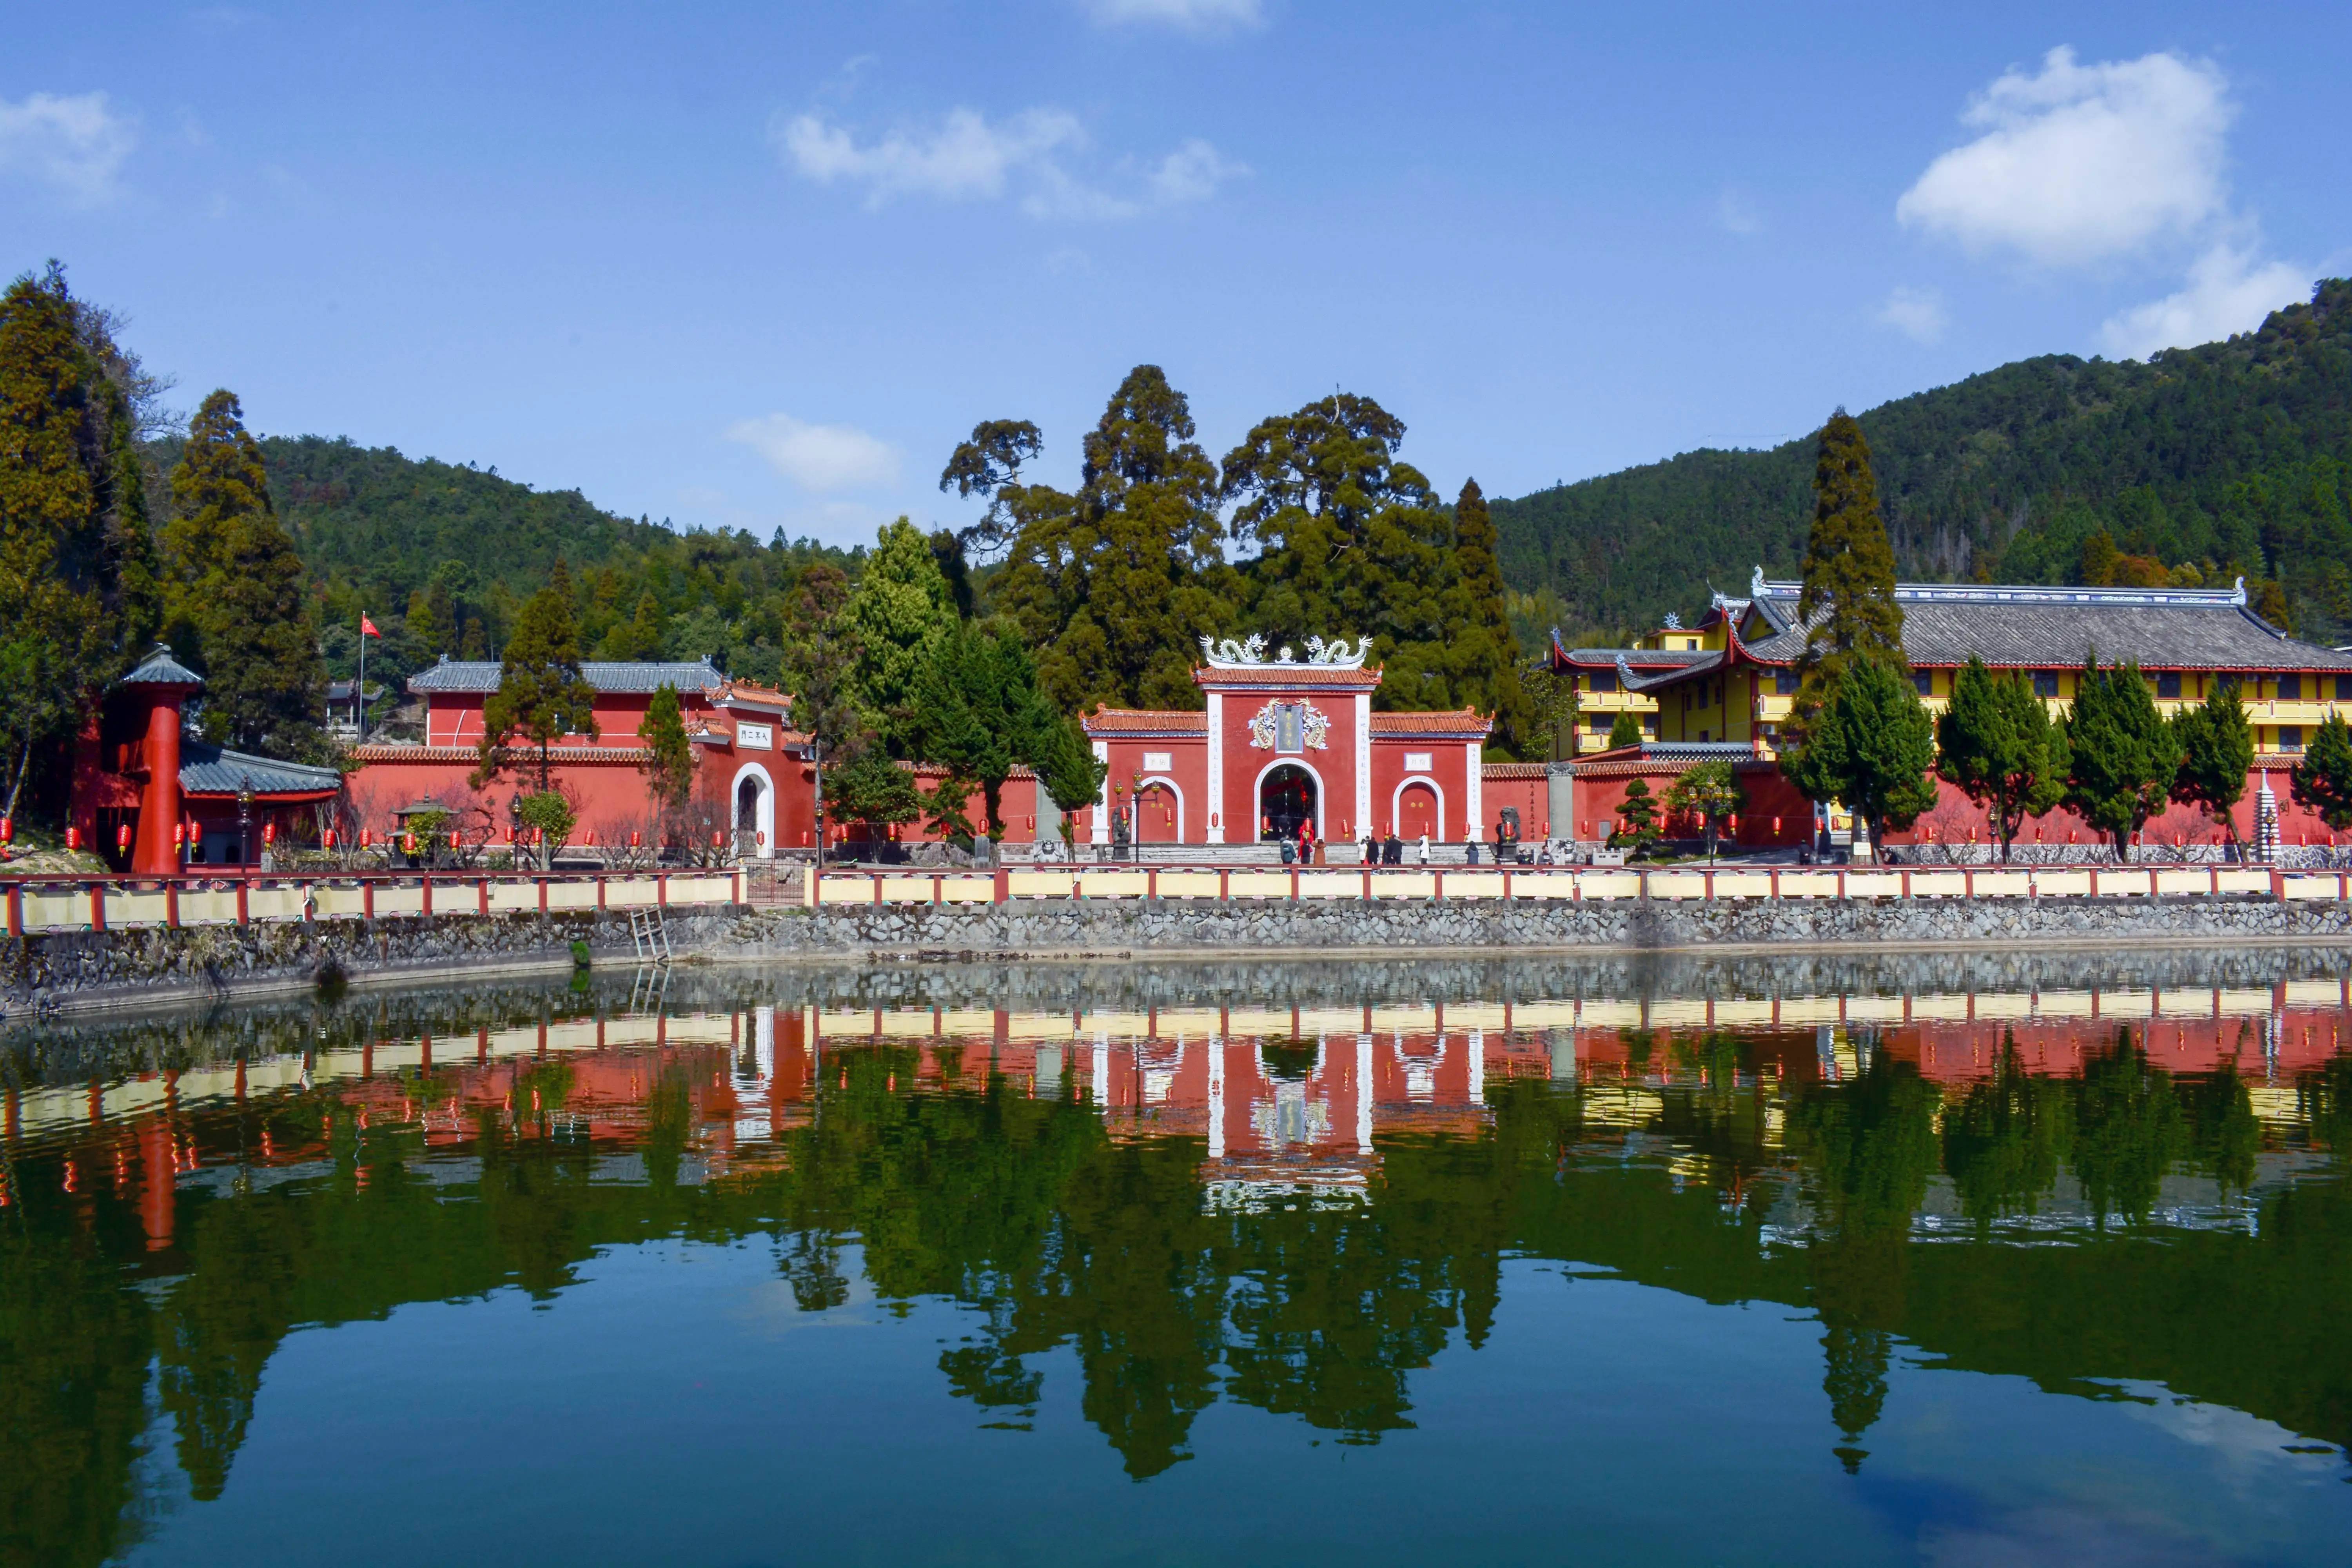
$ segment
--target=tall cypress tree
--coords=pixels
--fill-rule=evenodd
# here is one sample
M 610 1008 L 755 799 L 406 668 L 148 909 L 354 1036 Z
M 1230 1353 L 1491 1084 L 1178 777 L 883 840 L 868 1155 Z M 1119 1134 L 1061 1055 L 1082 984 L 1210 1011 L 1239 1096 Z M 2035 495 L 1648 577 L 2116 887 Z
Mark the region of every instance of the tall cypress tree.
M 694 783 L 695 764 L 691 742 L 684 727 L 678 694 L 675 687 L 665 681 L 654 691 L 639 736 L 648 753 L 640 766 L 659 805 L 673 812 L 686 806 Z
M 45 277 L 19 276 L 0 299 L 0 739 L 6 741 L 5 809 L 13 814 L 37 750 L 59 735 L 155 629 L 153 563 L 131 409 L 109 368 L 125 358 L 112 345 L 102 316 L 74 300 L 54 263 Z
M 933 648 L 957 624 L 950 586 L 940 569 L 926 536 L 903 516 L 879 531 L 877 546 L 842 611 L 842 618 L 856 652 L 855 682 L 871 725 L 896 756 L 907 756 L 914 733 L 916 689 Z
M 325 673 L 303 588 L 304 573 L 289 535 L 274 513 L 258 445 L 243 426 L 238 400 L 224 389 L 204 400 L 170 483 L 174 516 L 164 531 L 164 557 L 171 574 L 171 622 L 194 631 L 191 658 L 207 679 L 204 705 L 207 733 L 236 746 L 310 756 L 321 751 Z
M 472 780 L 475 788 L 482 787 L 507 767 L 505 743 L 517 731 L 537 746 L 539 792 L 547 793 L 550 782 L 549 746 L 569 732 L 594 736 L 593 691 L 583 676 L 570 578 L 560 557 L 549 582 L 527 600 L 504 652 L 500 685 L 485 704 L 484 728 Z
M 2100 668 L 2092 652 L 2078 678 L 2075 699 L 2063 725 L 2069 767 L 2064 803 L 2095 827 L 2108 833 L 2119 861 L 2127 858 L 2128 838 L 2165 807 L 2183 757 L 2180 737 L 2157 709 L 2147 684 L 2135 662 Z
M 1901 647 L 1903 612 L 1895 598 L 1895 565 L 1879 508 L 1868 446 L 1858 422 L 1841 407 L 1822 430 L 1817 449 L 1813 517 L 1803 561 L 1799 615 L 1811 625 L 1798 667 L 1801 679 L 1796 707 L 1801 720 L 1821 709 L 1856 655 L 1874 655 L 1900 670 L 1907 667 Z
M 1541 756 L 1545 742 L 1519 674 L 1517 644 L 1506 608 L 1497 531 L 1475 479 L 1466 480 L 1456 501 L 1446 621 L 1442 646 L 1450 668 L 1450 700 L 1493 716 L 1496 725 L 1495 747 L 1511 757 Z
M 1197 442 L 1188 401 L 1155 365 L 1131 369 L 1083 442 L 1080 487 L 1074 494 L 1020 481 L 1020 468 L 1042 449 L 1042 437 L 1029 421 L 984 421 L 950 457 L 940 487 L 991 497 L 989 515 L 966 535 L 982 552 L 1006 552 L 989 595 L 1038 651 L 1039 679 L 1052 700 L 1068 712 L 1097 705 L 1196 708 L 1203 701 L 1189 673 L 1197 658 L 1196 637 L 1232 626 L 1234 584 L 1220 548 L 1216 467 Z

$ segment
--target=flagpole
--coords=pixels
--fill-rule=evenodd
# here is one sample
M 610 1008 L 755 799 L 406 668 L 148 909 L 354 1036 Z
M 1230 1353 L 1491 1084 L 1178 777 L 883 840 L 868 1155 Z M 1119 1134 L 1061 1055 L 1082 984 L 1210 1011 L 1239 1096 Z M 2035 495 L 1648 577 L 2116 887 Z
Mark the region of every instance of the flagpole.
M 361 618 L 358 682 L 355 692 L 355 703 L 357 713 L 357 743 L 364 744 L 365 739 L 365 655 L 367 617 L 362 608 Z

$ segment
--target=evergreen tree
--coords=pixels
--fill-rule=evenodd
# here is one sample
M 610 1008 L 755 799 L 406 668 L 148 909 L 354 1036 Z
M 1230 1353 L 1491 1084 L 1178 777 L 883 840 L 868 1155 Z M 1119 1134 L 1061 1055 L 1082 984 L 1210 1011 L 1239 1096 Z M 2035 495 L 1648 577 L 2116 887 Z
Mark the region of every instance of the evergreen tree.
M 617 623 L 604 635 L 599 649 L 605 658 L 619 661 L 643 661 L 661 658 L 669 632 L 668 620 L 655 595 L 649 590 L 639 595 L 633 616 L 628 621 Z
M 2200 706 L 2180 711 L 2172 721 L 2182 756 L 2171 794 L 2176 798 L 2197 805 L 2225 829 L 2231 843 L 2243 848 L 2234 824 L 2234 808 L 2243 796 L 2254 753 L 2254 737 L 2235 681 L 2216 680 Z
M 1988 812 L 2005 862 L 2024 819 L 2049 812 L 2063 797 L 2066 770 L 2062 733 L 2023 678 L 2014 674 L 1996 676 L 1974 655 L 1956 677 L 1951 700 L 1937 722 L 1937 772 Z
M 1719 825 L 1740 809 L 1746 796 L 1733 763 L 1726 758 L 1699 763 L 1678 776 L 1666 793 L 1665 805 L 1668 813 L 1690 816 L 1699 819 L 1710 860 L 1714 858 Z
M 1784 759 L 1784 772 L 1799 791 L 1816 802 L 1836 800 L 1864 823 L 1874 853 L 1881 849 L 1886 830 L 1906 828 L 1936 803 L 1937 790 L 1927 773 L 1935 759 L 1935 728 L 1910 681 L 1883 653 L 1872 648 L 1850 659 L 1793 756 Z
M 1813 516 L 1803 560 L 1800 616 L 1809 626 L 1806 646 L 1797 663 L 1801 681 L 1795 707 L 1801 722 L 1827 703 L 1847 668 L 1859 655 L 1874 656 L 1899 671 L 1906 668 L 1901 644 L 1903 612 L 1895 598 L 1895 560 L 1881 517 L 1868 446 L 1858 423 L 1841 407 L 1821 431 L 1816 455 Z
M 1041 786 L 1062 814 L 1060 834 L 1066 845 L 1072 841 L 1074 829 L 1071 814 L 1097 804 L 1109 765 L 1096 756 L 1079 723 L 1069 716 L 1060 716 L 1052 722 L 1030 763 Z
M 868 745 L 824 769 L 824 804 L 829 822 L 862 824 L 870 830 L 915 820 L 922 815 L 927 802 L 909 772 L 876 746 Z
M 933 796 L 940 819 L 953 828 L 962 823 L 962 805 L 974 788 L 982 794 L 985 819 L 981 828 L 992 841 L 1003 837 L 1002 789 L 1016 765 L 1034 765 L 1050 756 L 1056 728 L 1066 721 L 1039 689 L 1037 670 L 1015 627 L 1002 620 L 989 624 L 958 623 L 933 647 L 919 682 L 913 708 L 919 720 L 916 738 L 920 760 L 944 767 L 949 775 Z
M 1156 365 L 1138 365 L 1125 377 L 1083 446 L 1080 486 L 1075 494 L 1019 481 L 1020 468 L 1043 448 L 1034 423 L 999 420 L 983 423 L 952 455 L 940 479 L 940 489 L 991 497 L 990 513 L 965 536 L 985 552 L 1005 552 L 990 590 L 992 605 L 1013 619 L 1037 652 L 1041 686 L 1066 712 L 1097 706 L 1198 708 L 1203 700 L 1191 679 L 1199 636 L 1229 628 L 1234 619 L 1233 574 L 1221 556 L 1216 468 L 1198 444 L 1188 402 Z
M 1450 701 L 1492 716 L 1496 726 L 1492 746 L 1506 757 L 1539 761 L 1549 743 L 1520 679 L 1517 643 L 1507 613 L 1496 530 L 1487 503 L 1475 479 L 1466 480 L 1454 505 L 1454 542 L 1445 618 L 1448 629 L 1442 644 L 1447 668 Z
M 189 659 L 207 679 L 202 706 L 208 735 L 240 748 L 315 757 L 321 752 L 325 673 L 304 587 L 304 572 L 291 539 L 276 516 L 258 446 L 243 426 L 237 398 L 221 389 L 204 400 L 170 480 L 173 516 L 163 533 L 171 621 L 192 644 Z
M 1629 710 L 1620 710 L 1612 720 L 1607 743 L 1608 749 L 1614 750 L 1642 744 L 1643 738 L 1643 729 L 1637 718 Z
M 2069 763 L 2064 803 L 2095 826 L 2109 835 L 2118 860 L 2127 858 L 2129 837 L 2164 808 L 2181 763 L 2180 738 L 2156 708 L 2148 685 L 2135 663 L 2099 668 L 2094 653 L 2085 661 L 2072 710 L 2063 725 Z
M 2352 729 L 2341 716 L 2331 714 L 2321 725 L 2291 774 L 2292 799 L 2318 814 L 2333 831 L 2352 828 Z
M 538 748 L 538 792 L 548 793 L 550 785 L 549 749 L 552 742 L 572 732 L 594 738 L 593 691 L 583 677 L 569 576 L 559 557 L 550 581 L 527 601 L 504 652 L 500 685 L 485 704 L 483 732 L 472 781 L 478 790 L 508 767 L 507 741 L 518 732 Z
M 903 516 L 879 531 L 877 547 L 841 613 L 856 646 L 855 680 L 868 722 L 896 756 L 908 755 L 914 731 L 916 689 L 934 648 L 957 625 L 950 591 L 924 535 Z
M 1625 847 L 1638 849 L 1656 841 L 1660 836 L 1657 816 L 1657 804 L 1647 782 L 1637 777 L 1629 784 L 1618 810 L 1618 823 L 1608 842 L 1613 847 Z
M 157 629 L 153 558 L 131 403 L 111 373 L 125 362 L 107 333 L 105 319 L 74 300 L 54 263 L 45 277 L 19 276 L 0 299 L 0 738 L 5 738 L 5 810 L 13 816 L 37 751 L 65 731 Z
M 638 735 L 648 754 L 640 765 L 657 805 L 669 813 L 684 809 L 692 792 L 696 769 L 692 744 L 685 730 L 677 691 L 669 682 L 662 682 L 652 696 Z
M 1221 499 L 1235 503 L 1230 528 L 1258 547 L 1247 572 L 1247 622 L 1276 642 L 1303 640 L 1308 635 L 1371 635 L 1386 674 L 1374 701 L 1384 708 L 1420 711 L 1455 705 L 1447 662 L 1449 584 L 1454 566 L 1453 522 L 1419 470 L 1395 457 L 1406 427 L 1370 397 L 1337 393 L 1286 416 L 1262 420 L 1222 462 Z

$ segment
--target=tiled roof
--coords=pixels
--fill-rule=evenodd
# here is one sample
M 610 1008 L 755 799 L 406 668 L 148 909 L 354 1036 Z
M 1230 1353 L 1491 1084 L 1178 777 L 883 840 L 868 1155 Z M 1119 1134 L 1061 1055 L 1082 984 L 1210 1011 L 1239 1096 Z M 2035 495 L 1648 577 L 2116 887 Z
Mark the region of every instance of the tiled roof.
M 1904 653 L 1914 666 L 1963 666 L 1972 653 L 1996 668 L 2037 668 L 2079 667 L 2093 648 L 2102 663 L 2134 661 L 2149 669 L 2352 670 L 2352 655 L 2292 639 L 2251 612 L 2242 583 L 2234 589 L 2147 589 L 2001 584 L 1897 584 L 1895 597 L 1905 612 Z M 1751 602 L 1782 630 L 1741 646 L 1763 663 L 1791 663 L 1802 650 L 1805 632 L 1794 614 L 1802 588 L 1795 582 L 1765 580 L 1759 570 L 1751 584 Z
M 1244 668 L 1196 668 L 1192 674 L 1195 684 L 1203 688 L 1222 688 L 1334 689 L 1350 690 L 1371 690 L 1380 685 L 1382 674 L 1379 668 L 1367 668 L 1278 663 Z
M 1570 763 L 1570 772 L 1580 778 L 1679 773 L 1705 762 L 1729 761 L 1738 768 L 1770 768 L 1776 764 L 1759 759 L 1747 742 L 1644 742 L 1636 745 L 1616 748 Z
M 476 763 L 478 755 L 473 745 L 436 745 L 394 742 L 372 742 L 354 747 L 349 754 L 356 762 L 365 764 Z M 550 748 L 551 766 L 639 764 L 651 755 L 648 747 L 598 742 L 592 744 L 556 744 Z M 508 749 L 519 767 L 525 756 L 535 762 L 536 747 L 519 746 Z
M 160 643 L 139 665 L 124 676 L 118 684 L 126 685 L 141 684 L 180 685 L 201 689 L 205 684 L 203 678 L 181 665 L 173 658 L 169 646 Z
M 2241 605 L 2220 603 L 2156 605 L 2144 603 L 1956 602 L 1931 600 L 1904 604 L 1903 646 L 1906 658 L 1917 668 L 1963 666 L 1972 653 L 1996 668 L 2048 668 L 2079 667 L 2092 649 L 2103 664 L 2133 660 L 2148 669 L 2352 670 L 2352 655 L 2288 638 Z M 1791 628 L 1742 646 L 1755 659 L 1774 664 L 1792 663 L 1804 649 L 1804 628 Z
M 1581 668 L 1613 668 L 1621 658 L 1634 668 L 1677 668 L 1707 657 L 1707 649 L 1653 649 L 1599 647 L 1565 648 L 1555 639 L 1552 646 L 1554 666 L 1570 665 Z
M 583 677 L 597 693 L 651 693 L 665 683 L 682 692 L 703 692 L 722 685 L 724 679 L 708 659 L 694 662 L 639 661 L 583 661 Z M 453 660 L 446 658 L 408 679 L 408 689 L 416 692 L 489 693 L 498 689 L 502 666 L 497 661 Z
M 1492 720 L 1469 710 L 1404 712 L 1374 712 L 1370 717 L 1371 736 L 1433 736 L 1485 737 L 1492 729 Z
M 1542 763 L 1485 763 L 1481 768 L 1482 778 L 1492 781 L 1498 780 L 1537 779 L 1548 777 L 1549 764 Z
M 1204 711 L 1177 710 L 1146 710 L 1099 709 L 1081 718 L 1081 725 L 1087 735 L 1107 738 L 1122 737 L 1143 738 L 1206 736 L 1208 717 Z
M 179 778 L 184 795 L 234 795 L 245 789 L 265 795 L 333 795 L 341 788 L 341 774 L 332 768 L 314 767 L 256 756 L 190 740 L 182 743 Z
M 792 701 L 790 694 L 745 680 L 728 679 L 708 692 L 709 700 L 718 704 L 736 704 L 771 708 L 788 711 Z

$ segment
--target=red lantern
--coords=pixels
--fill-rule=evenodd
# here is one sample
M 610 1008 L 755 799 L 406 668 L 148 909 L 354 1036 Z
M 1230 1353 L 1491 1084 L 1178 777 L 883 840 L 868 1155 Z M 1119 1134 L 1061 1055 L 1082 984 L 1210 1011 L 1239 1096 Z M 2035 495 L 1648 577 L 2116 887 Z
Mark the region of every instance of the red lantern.
M 461 836 L 459 830 L 452 829 L 449 837 L 450 847 L 454 852 L 461 848 Z
M 127 853 L 130 847 L 131 839 L 131 830 L 127 823 L 118 826 L 117 839 L 118 852 Z
M 372 847 L 373 842 L 372 830 L 362 827 L 360 838 L 360 847 L 363 849 Z
M 183 824 L 174 824 L 173 837 L 175 854 L 184 847 L 187 839 L 186 826 Z
M 761 847 L 765 846 L 765 835 L 763 830 L 755 832 L 755 844 Z
M 413 855 L 416 852 L 416 838 L 415 833 L 411 831 L 403 834 L 400 841 L 402 849 L 404 854 Z
M 67 847 L 70 850 L 78 851 L 81 847 L 80 834 L 78 826 L 69 826 L 67 832 Z
M 276 825 L 273 821 L 264 824 L 263 842 L 266 847 L 274 845 L 276 835 Z
M 0 816 L 0 845 L 13 844 L 13 819 L 6 816 Z
M 637 830 L 631 830 L 629 837 L 629 846 L 634 848 L 641 847 L 641 833 Z
M 337 842 L 337 833 L 335 829 L 328 828 L 322 833 L 322 840 L 323 847 L 330 849 L 335 848 Z
M 722 834 L 715 830 L 711 836 L 711 846 L 714 850 L 722 847 Z
M 192 821 L 189 826 L 189 843 L 192 850 L 200 846 L 204 837 L 204 831 L 200 821 Z

